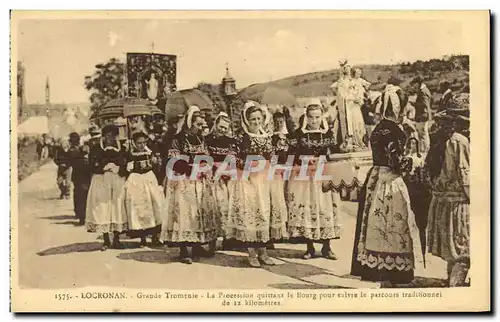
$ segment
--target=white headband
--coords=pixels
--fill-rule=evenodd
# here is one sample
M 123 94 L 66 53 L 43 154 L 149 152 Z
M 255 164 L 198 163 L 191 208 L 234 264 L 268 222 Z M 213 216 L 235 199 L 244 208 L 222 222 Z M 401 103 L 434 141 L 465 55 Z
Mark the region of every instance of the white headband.
M 131 144 L 134 148 L 134 149 L 138 150 L 138 149 L 134 141 L 135 140 L 131 140 Z M 145 148 L 145 152 L 151 153 L 152 152 L 146 144 Z
M 301 129 L 303 133 L 320 133 L 324 134 L 325 133 L 329 130 L 325 112 L 323 109 L 321 102 L 318 98 L 314 98 L 309 101 L 309 102 L 304 109 L 304 121 Z M 307 110 L 309 106 L 319 106 L 321 111 L 322 111 L 322 123 L 319 130 L 309 130 L 307 129 L 308 119 L 307 114 Z
M 270 114 L 267 108 L 267 106 L 263 105 L 259 105 L 257 102 L 253 101 L 247 101 L 244 106 L 244 108 L 242 112 L 242 127 L 246 134 L 247 134 L 252 137 L 264 137 L 268 136 L 268 133 L 264 130 L 264 126 L 268 124 L 270 119 Z M 262 124 L 259 130 L 258 133 L 251 133 L 248 128 L 249 127 L 249 123 L 247 117 L 247 110 L 252 107 L 257 107 L 261 110 L 264 117 L 263 126 Z

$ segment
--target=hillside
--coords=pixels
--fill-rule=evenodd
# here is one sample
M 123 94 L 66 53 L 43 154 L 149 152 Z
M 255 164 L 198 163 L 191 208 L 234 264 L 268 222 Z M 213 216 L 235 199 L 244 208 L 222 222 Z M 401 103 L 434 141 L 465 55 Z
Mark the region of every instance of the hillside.
M 451 82 L 454 90 L 459 90 L 469 85 L 469 56 L 460 55 L 458 56 L 451 56 L 440 59 L 432 59 L 428 61 L 419 61 L 411 63 L 408 62 L 394 65 L 369 65 L 353 66 L 356 68 L 361 68 L 363 72 L 363 78 L 372 83 L 372 90 L 382 90 L 391 76 L 396 75 L 403 80 L 401 87 L 406 88 L 411 80 L 417 75 L 421 75 L 429 88 L 435 95 L 435 102 L 440 98 L 437 92 L 439 81 L 446 80 Z M 328 96 L 333 95 L 330 89 L 330 85 L 338 79 L 339 72 L 338 68 L 329 70 L 293 76 L 271 82 L 251 85 L 243 89 L 239 93 L 239 97 L 242 101 L 250 99 L 257 100 L 269 86 L 286 89 L 296 97 L 307 97 Z

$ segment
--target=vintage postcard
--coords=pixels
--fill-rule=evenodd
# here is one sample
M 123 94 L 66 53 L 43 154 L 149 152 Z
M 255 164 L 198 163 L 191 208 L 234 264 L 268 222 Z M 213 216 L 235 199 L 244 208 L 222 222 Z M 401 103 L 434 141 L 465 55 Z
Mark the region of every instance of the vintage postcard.
M 11 310 L 17 312 L 326 312 L 490 311 L 490 13 L 486 11 L 350 11 L 11 11 L 11 94 L 11 160 L 12 191 L 11 208 Z

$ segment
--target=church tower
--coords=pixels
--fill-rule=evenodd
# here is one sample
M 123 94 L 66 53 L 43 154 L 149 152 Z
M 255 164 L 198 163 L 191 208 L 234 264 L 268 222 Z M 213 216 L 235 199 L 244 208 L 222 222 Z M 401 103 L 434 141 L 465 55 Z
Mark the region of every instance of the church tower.
M 228 64 L 226 64 L 226 73 L 223 79 L 222 80 L 223 92 L 226 97 L 232 97 L 236 95 L 237 94 L 235 80 L 230 74 L 229 71 Z
M 233 134 L 235 133 L 234 120 L 233 102 L 238 93 L 236 89 L 235 79 L 230 75 L 228 65 L 226 62 L 226 73 L 222 80 L 221 87 L 221 91 L 226 104 L 227 113 L 228 113 L 230 120 L 232 120 L 231 125 L 231 131 Z
M 45 91 L 45 101 L 46 105 L 50 105 L 50 90 L 49 79 L 47 76 L 46 80 Z

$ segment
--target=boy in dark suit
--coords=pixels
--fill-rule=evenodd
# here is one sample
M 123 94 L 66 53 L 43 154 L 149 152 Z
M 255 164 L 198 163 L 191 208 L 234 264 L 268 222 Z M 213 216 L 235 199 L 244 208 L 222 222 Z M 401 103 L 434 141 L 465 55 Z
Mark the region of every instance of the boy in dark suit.
M 80 143 L 80 136 L 75 132 L 70 134 L 70 140 L 71 146 L 67 153 L 68 161 L 72 168 L 72 173 L 71 178 L 74 188 L 73 193 L 74 209 L 75 215 L 79 221 L 79 225 L 84 225 L 85 219 L 87 197 L 90 185 L 92 175 L 88 159 L 88 156 L 90 149 L 89 145 L 85 144 L 81 146 Z

